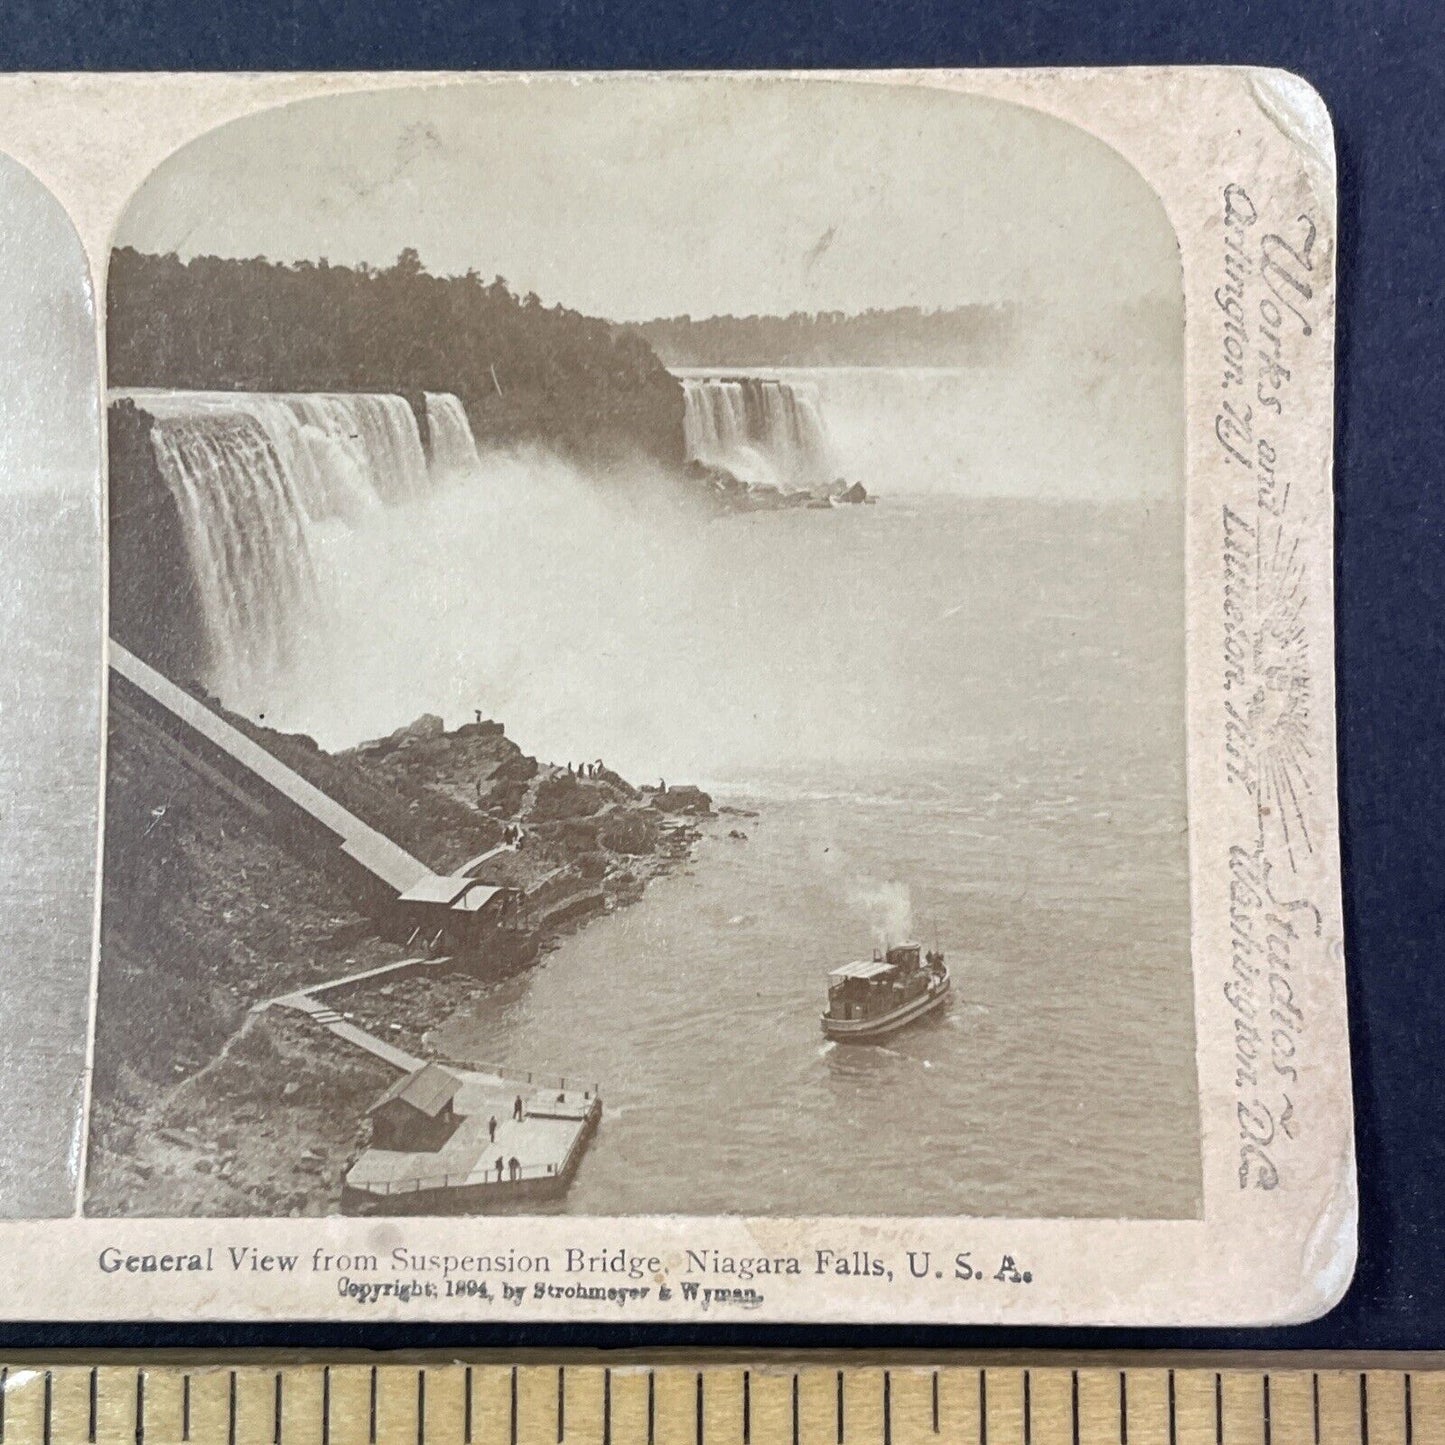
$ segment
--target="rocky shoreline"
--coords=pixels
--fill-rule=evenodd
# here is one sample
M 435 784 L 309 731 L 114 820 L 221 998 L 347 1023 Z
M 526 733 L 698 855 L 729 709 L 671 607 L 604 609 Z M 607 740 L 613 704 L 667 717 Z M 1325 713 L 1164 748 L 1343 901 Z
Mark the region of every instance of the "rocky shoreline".
M 126 850 L 107 850 L 96 1054 L 86 1212 L 102 1216 L 324 1215 L 337 1212 L 344 1171 L 366 1141 L 365 1110 L 395 1075 L 386 1066 L 288 1010 L 255 1007 L 286 992 L 415 956 L 337 894 L 333 883 L 149 738 L 112 717 L 108 836 L 128 839 Z M 486 878 L 524 890 L 529 903 L 524 946 L 515 958 L 466 960 L 335 991 L 327 1000 L 377 1036 L 427 1058 L 431 1032 L 509 973 L 526 966 L 591 917 L 636 901 L 651 880 L 690 859 L 700 819 L 714 816 L 709 795 L 692 787 L 638 789 L 602 763 L 546 765 L 520 751 L 498 723 L 480 719 L 450 731 L 434 716 L 344 752 L 330 755 L 304 737 L 228 719 L 319 788 L 437 869 L 453 869 L 520 829 L 522 846 L 498 856 Z
M 800 508 L 816 510 L 830 510 L 836 507 L 872 504 L 877 500 L 870 495 L 861 481 L 849 482 L 841 477 L 826 486 L 785 490 L 775 485 L 744 481 L 725 468 L 693 459 L 684 464 L 683 475 L 688 485 L 713 501 L 724 512 L 776 511 Z

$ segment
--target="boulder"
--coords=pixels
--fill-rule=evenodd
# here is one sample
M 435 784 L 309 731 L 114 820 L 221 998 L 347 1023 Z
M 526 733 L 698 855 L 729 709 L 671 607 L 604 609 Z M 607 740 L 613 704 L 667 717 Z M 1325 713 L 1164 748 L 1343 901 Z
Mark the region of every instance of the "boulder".
M 688 814 L 696 816 L 709 816 L 713 813 L 711 796 L 698 787 L 690 785 L 680 785 L 653 793 L 651 800 L 652 807 L 663 812 L 675 814 Z

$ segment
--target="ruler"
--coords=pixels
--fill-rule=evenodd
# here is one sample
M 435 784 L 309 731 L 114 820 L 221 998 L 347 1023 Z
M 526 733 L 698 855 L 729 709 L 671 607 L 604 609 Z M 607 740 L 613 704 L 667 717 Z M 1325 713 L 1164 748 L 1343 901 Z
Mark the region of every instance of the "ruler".
M 1160 1355 L 1123 1363 L 1106 1357 L 1018 1357 L 847 1359 L 638 1358 L 590 1356 L 523 1362 L 340 1357 L 332 1363 L 188 1361 L 165 1355 L 126 1363 L 14 1359 L 0 1370 L 0 1445 L 501 1445 L 1250 1445 L 1445 1445 L 1445 1356 L 1306 1363 L 1296 1356 L 1168 1363 Z

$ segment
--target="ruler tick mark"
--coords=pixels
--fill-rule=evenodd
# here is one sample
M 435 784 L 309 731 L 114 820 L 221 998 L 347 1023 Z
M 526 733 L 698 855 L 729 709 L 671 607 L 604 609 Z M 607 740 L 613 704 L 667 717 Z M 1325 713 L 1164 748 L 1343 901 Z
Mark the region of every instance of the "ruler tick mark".
M 1264 1445 L 1272 1445 L 1271 1389 L 1270 1382 L 1270 1377 L 1267 1372 L 1263 1377 L 1262 1386 Z
M 274 1382 L 273 1407 L 273 1445 L 281 1445 L 283 1426 L 283 1374 L 278 1370 L 275 1375 Z
M 987 1377 L 986 1372 L 982 1367 L 979 1371 L 979 1437 L 980 1445 L 988 1445 L 987 1404 Z
M 1120 1445 L 1128 1445 L 1128 1417 L 1127 1374 L 1122 1369 L 1119 1373 L 1119 1393 Z
M 885 1369 L 883 1380 L 883 1433 L 884 1445 L 892 1445 L 891 1420 L 891 1373 Z
M 1361 1371 L 1359 1377 L 1359 1417 L 1360 1439 L 1361 1445 L 1369 1445 L 1370 1438 L 1368 1410 L 1368 1393 L 1367 1376 L 1365 1372 Z
M 939 1433 L 939 1373 L 935 1369 L 932 1373 L 931 1395 L 932 1413 L 932 1430 L 935 1434 Z
M 191 1440 L 191 1376 L 188 1372 L 183 1375 L 182 1384 L 182 1439 L 184 1443 Z M 94 1390 L 92 1396 L 92 1422 L 94 1422 Z M 92 1424 L 91 1442 L 95 1440 L 94 1429 L 94 1424 Z
M 1312 1401 L 1313 1435 L 1314 1445 L 1320 1445 L 1321 1437 L 1320 1401 L 1319 1379 L 1318 1374 L 1313 1373 L 1312 1378 Z
M 649 1369 L 648 1378 L 647 1417 L 647 1437 L 648 1445 L 655 1445 L 655 1372 Z
M 837 1445 L 844 1445 L 845 1437 L 844 1392 L 844 1374 L 840 1369 L 836 1374 L 836 1439 Z
M 426 1372 L 424 1368 L 419 1368 L 417 1375 L 417 1445 L 425 1445 L 426 1411 Z
M 44 1376 L 43 1419 L 42 1434 L 44 1445 L 51 1445 L 53 1413 L 53 1372 L 47 1369 Z
M 795 1372 L 792 1377 L 791 1392 L 791 1401 L 792 1445 L 799 1445 L 800 1435 L 799 1377 Z
M 378 1412 L 378 1369 L 374 1364 L 370 1370 L 369 1397 L 369 1428 L 368 1435 L 369 1445 L 376 1445 L 377 1438 Z
M 93 1445 L 97 1438 L 98 1416 L 98 1368 L 92 1367 L 89 1373 L 89 1388 L 87 1440 Z M 183 1411 L 183 1440 L 189 1439 L 184 1410 Z
M 135 1445 L 144 1445 L 145 1433 L 145 1395 L 146 1373 L 144 1369 L 138 1369 L 136 1377 L 136 1389 L 134 1427 L 134 1437 Z
M 8 1367 L 0 1367 L 0 1445 L 4 1445 L 6 1426 L 6 1400 L 8 1388 Z
M 612 1435 L 612 1424 L 611 1417 L 612 1407 L 611 1374 L 610 1368 L 604 1368 L 603 1381 L 603 1445 L 611 1445 Z
M 1072 1445 L 1080 1445 L 1079 1406 L 1079 1379 L 1077 1370 L 1072 1370 L 1071 1375 L 1071 1431 Z
M 473 1423 L 473 1367 L 469 1365 L 465 1369 L 464 1378 L 463 1429 L 464 1445 L 472 1445 Z
M 1023 1433 L 1024 1445 L 1031 1445 L 1032 1439 L 1031 1396 L 1031 1378 L 1030 1371 L 1025 1369 L 1023 1373 Z
M 557 1379 L 557 1429 L 556 1438 L 559 1443 L 563 1441 L 565 1430 L 565 1405 L 566 1401 L 565 1388 L 565 1367 L 559 1365 Z
M 228 1402 L 228 1420 L 227 1435 L 228 1445 L 236 1445 L 237 1423 L 237 1376 L 235 1370 L 230 1370 L 229 1375 Z
M 510 1376 L 510 1445 L 517 1445 L 518 1431 L 518 1376 L 517 1367 L 513 1365 Z
M 743 1406 L 742 1433 L 743 1445 L 750 1445 L 751 1439 L 751 1409 L 750 1386 L 750 1372 L 745 1370 L 743 1376 Z
M 331 1423 L 331 1374 L 329 1365 L 323 1367 L 322 1382 L 322 1406 L 321 1437 L 322 1445 L 330 1445 Z
M 704 1437 L 704 1378 L 702 1372 L 698 1370 L 695 1381 L 695 1435 L 696 1445 L 703 1445 Z
M 1413 1423 L 1412 1392 L 1412 1378 L 1410 1372 L 1405 1372 L 1403 1384 L 1404 1398 L 1404 1437 L 1405 1445 L 1413 1445 L 1414 1436 Z
M 1168 1431 L 1168 1438 L 1171 1445 L 1177 1445 L 1177 1420 L 1175 1374 L 1174 1369 L 1169 1369 L 1167 1376 Z
M 1216 1371 L 1214 1378 L 1215 1437 L 1216 1445 L 1223 1445 L 1224 1432 L 1222 1390 L 1222 1375 Z

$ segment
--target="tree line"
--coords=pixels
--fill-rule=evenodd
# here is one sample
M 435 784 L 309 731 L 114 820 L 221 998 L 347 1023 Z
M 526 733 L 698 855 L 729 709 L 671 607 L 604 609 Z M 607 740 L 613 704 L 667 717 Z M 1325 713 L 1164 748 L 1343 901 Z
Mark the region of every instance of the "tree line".
M 670 366 L 973 365 L 993 358 L 1014 339 L 1018 309 L 1009 303 L 979 304 L 930 311 L 916 307 L 872 309 L 856 314 L 834 311 L 796 312 L 786 315 L 721 315 L 699 318 L 684 315 L 650 320 L 634 328 Z
M 202 256 L 188 260 L 119 247 L 112 256 L 108 285 L 108 351 L 110 383 L 118 387 L 284 391 L 371 391 L 400 393 L 416 400 L 422 391 L 451 392 L 461 397 L 480 442 L 536 440 L 581 454 L 633 447 L 667 460 L 682 459 L 682 390 L 641 334 L 560 306 L 547 306 L 533 293 L 519 296 L 502 277 L 431 275 L 411 248 L 386 268 L 332 265 L 325 259 L 292 263 Z

